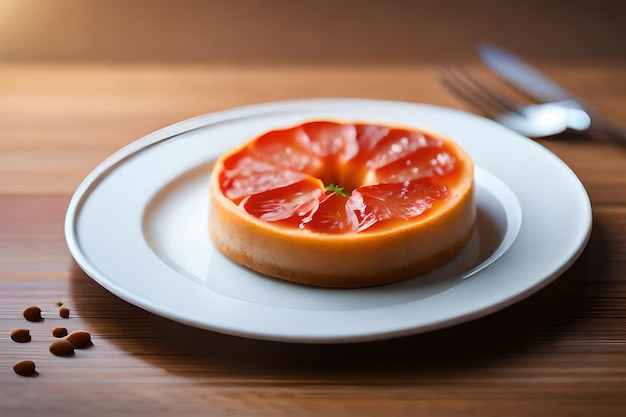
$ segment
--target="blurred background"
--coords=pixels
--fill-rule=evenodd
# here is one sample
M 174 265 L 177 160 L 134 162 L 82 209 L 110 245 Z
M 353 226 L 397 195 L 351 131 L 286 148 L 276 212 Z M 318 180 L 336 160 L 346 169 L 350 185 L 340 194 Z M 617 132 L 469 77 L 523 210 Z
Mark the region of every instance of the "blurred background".
M 197 61 L 230 64 L 288 63 L 293 64 L 409 64 L 474 59 L 475 45 L 480 42 L 496 42 L 532 59 L 549 59 L 556 62 L 574 62 L 590 59 L 609 62 L 626 60 L 626 2 L 619 0 L 362 0 L 321 0 L 311 1 L 277 0 L 0 0 L 0 61 L 41 61 L 45 60 L 119 62 Z

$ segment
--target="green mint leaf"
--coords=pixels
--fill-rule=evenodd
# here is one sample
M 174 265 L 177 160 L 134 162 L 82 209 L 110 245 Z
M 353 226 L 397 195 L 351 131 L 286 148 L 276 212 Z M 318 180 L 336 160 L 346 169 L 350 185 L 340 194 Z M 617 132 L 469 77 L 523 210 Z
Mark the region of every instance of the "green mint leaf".
M 332 184 L 331 184 L 325 187 L 325 189 L 326 191 L 333 192 L 333 193 L 341 195 L 345 197 L 350 197 L 350 194 L 347 193 L 343 191 L 344 189 L 345 188 Z

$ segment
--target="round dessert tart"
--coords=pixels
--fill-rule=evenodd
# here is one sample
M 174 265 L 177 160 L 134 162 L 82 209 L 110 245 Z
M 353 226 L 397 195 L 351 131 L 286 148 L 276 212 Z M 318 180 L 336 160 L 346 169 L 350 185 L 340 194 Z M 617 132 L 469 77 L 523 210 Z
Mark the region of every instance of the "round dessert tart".
M 349 288 L 381 285 L 415 277 L 448 262 L 461 251 L 471 236 L 475 218 L 473 195 L 473 163 L 467 153 L 451 140 L 437 134 L 404 127 L 328 121 L 311 121 L 299 125 L 267 132 L 222 156 L 216 161 L 211 178 L 210 195 L 209 233 L 215 247 L 234 262 L 271 277 L 316 286 Z

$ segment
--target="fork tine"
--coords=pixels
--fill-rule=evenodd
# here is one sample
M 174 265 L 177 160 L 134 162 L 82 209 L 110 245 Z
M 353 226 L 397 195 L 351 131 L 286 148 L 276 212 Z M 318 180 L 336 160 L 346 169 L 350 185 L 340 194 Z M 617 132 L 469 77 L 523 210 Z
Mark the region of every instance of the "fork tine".
M 472 87 L 467 85 L 463 78 L 459 77 L 457 73 L 451 68 L 442 68 L 440 71 L 441 81 L 457 98 L 476 109 L 480 112 L 489 116 L 494 116 L 500 111 L 492 106 L 490 102 L 486 102 L 480 96 L 475 94 Z
M 515 101 L 495 92 L 484 85 L 484 83 L 468 72 L 461 69 L 448 67 L 441 70 L 442 81 L 447 88 L 460 99 L 471 105 L 483 113 L 492 117 L 509 112 L 517 112 L 519 105 Z

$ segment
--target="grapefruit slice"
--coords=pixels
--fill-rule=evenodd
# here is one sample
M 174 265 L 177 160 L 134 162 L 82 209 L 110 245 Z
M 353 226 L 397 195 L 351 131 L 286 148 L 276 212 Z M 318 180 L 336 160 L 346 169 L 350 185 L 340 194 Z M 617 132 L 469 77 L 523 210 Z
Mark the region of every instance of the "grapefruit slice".
M 467 153 L 451 140 L 437 134 L 401 127 L 322 121 L 311 121 L 300 125 L 268 132 L 223 155 L 216 161 L 211 178 L 209 233 L 215 247 L 236 263 L 268 276 L 309 285 L 349 288 L 379 285 L 415 277 L 438 267 L 458 254 L 470 238 L 475 218 L 473 195 L 473 164 Z

